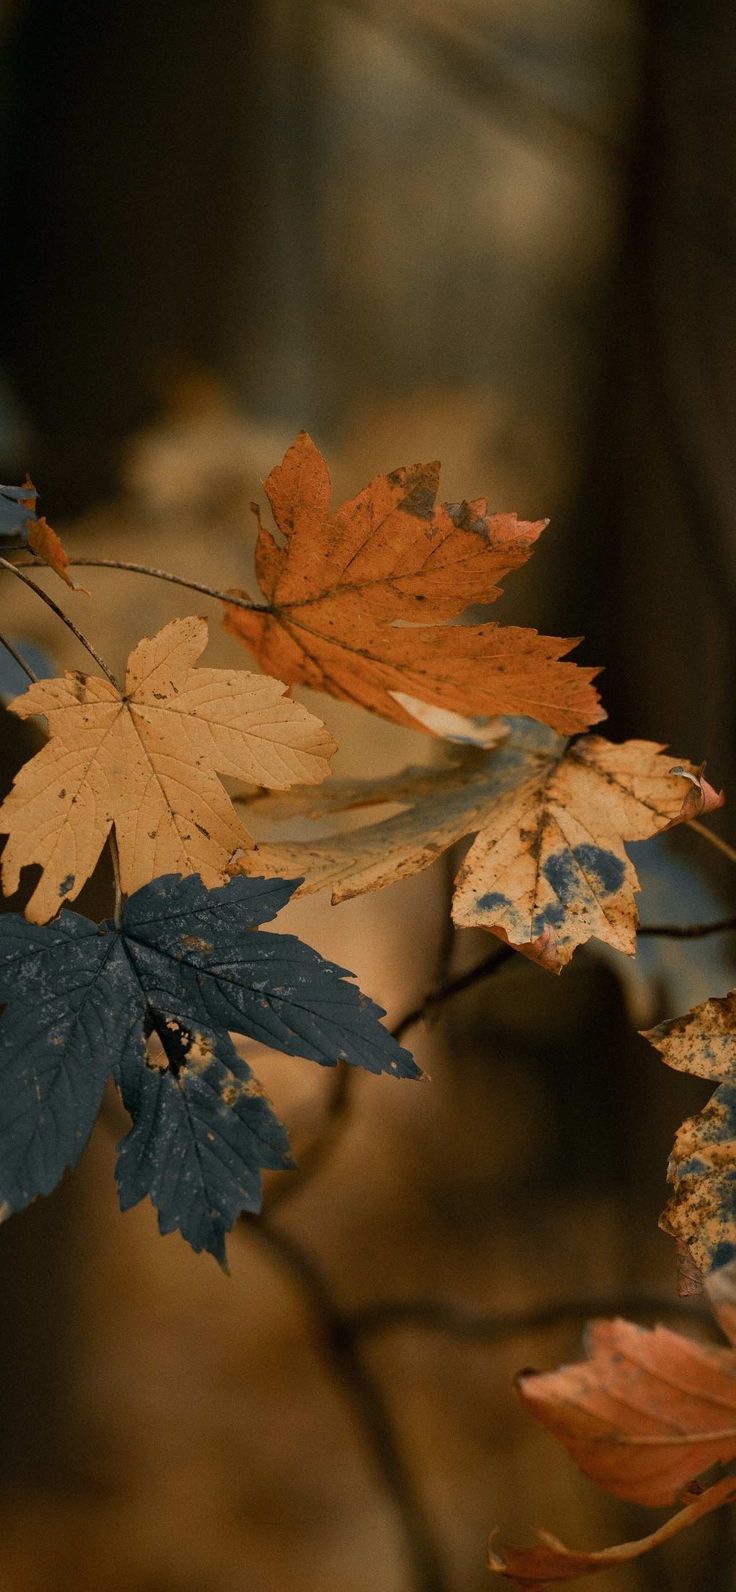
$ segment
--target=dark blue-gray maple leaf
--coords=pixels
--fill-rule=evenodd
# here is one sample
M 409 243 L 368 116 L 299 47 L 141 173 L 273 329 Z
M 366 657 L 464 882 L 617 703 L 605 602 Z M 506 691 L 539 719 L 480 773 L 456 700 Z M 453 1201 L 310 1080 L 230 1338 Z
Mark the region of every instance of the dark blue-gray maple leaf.
M 99 925 L 65 908 L 50 925 L 34 925 L 16 913 L 0 917 L 0 1000 L 7 1004 L 0 1026 L 0 1201 L 6 1215 L 54 1188 L 66 1166 L 77 1163 L 96 1119 L 107 1077 L 113 1075 L 134 1125 L 118 1147 L 117 1181 L 121 1207 L 126 1210 L 148 1194 L 157 1208 L 161 1232 L 179 1229 L 195 1250 L 207 1249 L 224 1262 L 226 1234 L 241 1211 L 260 1208 L 260 1169 L 289 1167 L 287 1135 L 228 1035 L 233 1031 L 285 1052 L 331 1066 L 342 1060 L 373 1072 L 413 1078 L 421 1075 L 411 1056 L 378 1021 L 384 1013 L 349 981 L 350 975 L 293 936 L 258 931 L 288 900 L 300 881 L 236 878 L 222 888 L 207 889 L 198 876 L 167 875 L 142 888 L 125 903 L 120 928 L 108 920 Z

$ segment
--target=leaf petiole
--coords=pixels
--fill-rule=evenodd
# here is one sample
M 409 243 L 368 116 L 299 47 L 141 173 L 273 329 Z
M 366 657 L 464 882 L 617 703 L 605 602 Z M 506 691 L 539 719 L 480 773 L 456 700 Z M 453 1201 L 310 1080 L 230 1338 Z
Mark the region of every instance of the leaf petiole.
M 37 595 L 68 628 L 95 661 L 112 685 L 118 690 L 118 684 L 111 670 L 75 623 L 51 597 L 17 565 L 0 555 L 0 567 L 12 573 Z
M 196 591 L 245 610 L 255 612 L 269 612 L 269 604 L 257 604 L 221 589 L 177 575 L 172 572 L 135 562 L 109 559 L 95 559 L 73 558 L 68 560 L 69 566 L 79 567 L 108 568 L 141 574 Z M 35 560 L 23 560 L 17 566 L 22 568 L 37 567 Z
M 113 873 L 115 898 L 113 915 L 115 927 L 120 930 L 122 924 L 123 897 L 121 884 L 119 850 L 116 833 L 113 826 L 109 835 L 109 844 Z

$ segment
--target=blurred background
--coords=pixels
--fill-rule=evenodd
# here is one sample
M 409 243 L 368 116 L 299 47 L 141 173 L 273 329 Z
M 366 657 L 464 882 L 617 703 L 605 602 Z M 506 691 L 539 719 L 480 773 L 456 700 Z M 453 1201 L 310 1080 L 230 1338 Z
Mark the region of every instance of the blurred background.
M 308 428 L 329 458 L 338 499 L 395 465 L 440 455 L 447 499 L 487 495 L 493 507 L 553 520 L 530 566 L 513 578 L 494 617 L 585 638 L 579 660 L 601 665 L 611 733 L 664 740 L 734 791 L 736 631 L 736 8 L 719 0 L 212 0 L 6 1 L 0 8 L 0 163 L 5 217 L 0 240 L 0 476 L 11 483 L 31 472 L 45 512 L 75 554 L 151 561 L 218 586 L 249 583 L 254 535 L 249 503 L 298 428 Z M 338 1378 L 294 1274 L 245 1226 L 231 1238 L 231 1278 L 174 1236 L 161 1241 L 150 1206 L 119 1216 L 112 1181 L 116 1120 L 101 1123 L 75 1177 L 0 1231 L 0 1587 L 19 1592 L 427 1592 L 489 1592 L 485 1538 L 495 1524 L 517 1543 L 539 1522 L 578 1546 L 598 1546 L 651 1529 L 653 1516 L 603 1497 L 516 1405 L 512 1373 L 578 1357 L 581 1321 L 474 1344 L 410 1323 L 374 1332 L 361 1351 L 384 1396 L 415 1489 L 413 1534 Z M 673 1246 L 657 1228 L 673 1129 L 709 1090 L 666 1070 L 634 1030 L 734 984 L 734 938 L 644 942 L 635 963 L 585 950 L 561 981 L 516 960 L 409 1036 L 431 1084 L 356 1078 L 331 1157 L 274 1217 L 323 1267 L 341 1308 L 419 1296 L 493 1314 L 593 1298 L 612 1311 L 636 1294 L 676 1298 Z M 440 980 L 487 954 L 487 938 L 446 928 L 452 868 L 441 861 L 427 875 L 336 909 L 321 895 L 290 908 L 286 924 L 344 963 L 395 1020 Z M 206 599 L 133 575 L 90 570 L 66 606 L 117 668 L 134 642 L 179 612 L 210 611 L 210 662 L 250 665 Z M 735 906 L 730 867 L 687 831 L 639 851 L 643 922 L 709 920 Z M 736 1587 L 731 1520 L 726 1514 L 606 1580 L 612 1592 L 725 1592 Z M 303 692 L 341 740 L 338 771 L 374 774 L 435 753 L 425 738 Z M 258 1066 L 300 1149 L 318 1129 L 331 1084 L 310 1065 L 264 1055 Z M 57 668 L 86 666 L 68 631 L 4 583 L 2 627 Z M 0 780 L 5 789 L 37 734 L 0 708 Z M 85 897 L 89 911 L 106 911 L 102 872 Z M 3 659 L 0 693 L 21 689 Z

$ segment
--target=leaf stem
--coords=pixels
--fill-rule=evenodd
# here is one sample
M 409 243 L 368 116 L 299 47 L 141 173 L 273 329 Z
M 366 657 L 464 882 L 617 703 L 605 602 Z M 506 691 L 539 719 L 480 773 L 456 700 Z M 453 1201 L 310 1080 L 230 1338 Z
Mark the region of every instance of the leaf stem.
M 120 929 L 122 925 L 122 917 L 123 897 L 121 885 L 119 849 L 114 825 L 109 834 L 109 845 L 113 871 L 115 895 L 114 914 L 114 923 L 116 928 Z
M 9 640 L 4 635 L 0 634 L 0 643 L 11 656 L 32 683 L 36 683 L 38 677 Z
M 114 687 L 118 689 L 117 682 L 111 670 L 74 622 L 52 598 L 16 564 L 0 556 L 0 567 L 12 573 L 39 597 L 75 636 L 90 655 Z
M 689 823 L 689 827 L 710 843 L 731 861 L 736 863 L 736 850 L 719 835 L 709 829 L 700 820 L 692 819 Z
M 185 588 L 190 589 L 248 611 L 259 612 L 268 612 L 270 607 L 266 604 L 257 604 L 221 589 L 177 575 L 172 572 L 135 562 L 109 559 L 69 558 L 69 566 L 80 567 L 106 568 L 146 575 Z M 21 568 L 36 567 L 36 560 L 18 561 Z

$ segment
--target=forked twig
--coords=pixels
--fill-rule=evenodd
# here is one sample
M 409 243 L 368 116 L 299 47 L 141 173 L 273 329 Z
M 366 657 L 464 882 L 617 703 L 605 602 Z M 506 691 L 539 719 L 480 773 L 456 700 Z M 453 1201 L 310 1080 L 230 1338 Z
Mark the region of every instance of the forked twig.
M 118 689 L 117 682 L 111 670 L 76 624 L 52 598 L 16 564 L 0 555 L 0 567 L 12 573 L 39 597 L 75 636 L 94 660 L 113 686 Z
M 399 1442 L 393 1417 L 382 1389 L 362 1352 L 359 1333 L 352 1329 L 349 1316 L 340 1309 L 323 1270 L 298 1241 L 262 1218 L 243 1218 L 237 1230 L 250 1232 L 264 1245 L 298 1287 L 310 1312 L 319 1346 L 354 1415 L 356 1427 L 372 1457 L 376 1473 L 390 1499 L 402 1531 L 415 1592 L 451 1592 L 433 1534 L 432 1525 Z

